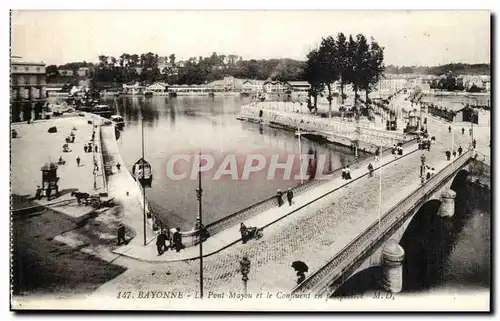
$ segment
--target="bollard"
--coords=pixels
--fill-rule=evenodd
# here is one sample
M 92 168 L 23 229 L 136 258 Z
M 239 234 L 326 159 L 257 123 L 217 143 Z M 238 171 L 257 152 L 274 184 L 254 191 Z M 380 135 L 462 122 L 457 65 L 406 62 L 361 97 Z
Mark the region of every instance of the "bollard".
M 442 193 L 442 202 L 440 207 L 438 211 L 438 215 L 441 217 L 451 217 L 454 215 L 455 207 L 455 203 L 454 199 L 456 198 L 456 194 L 453 190 L 449 189 Z
M 382 268 L 383 274 L 382 283 L 383 289 L 392 293 L 397 293 L 401 292 L 402 288 L 403 278 L 403 272 L 402 265 L 404 257 L 404 249 L 400 245 L 393 241 L 391 241 L 385 245 L 382 254 Z

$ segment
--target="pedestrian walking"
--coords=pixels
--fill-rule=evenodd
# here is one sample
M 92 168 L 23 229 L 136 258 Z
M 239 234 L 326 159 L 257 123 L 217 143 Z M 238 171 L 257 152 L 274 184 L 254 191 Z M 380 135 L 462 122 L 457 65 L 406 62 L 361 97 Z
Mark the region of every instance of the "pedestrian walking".
M 278 207 L 281 207 L 283 204 L 283 198 L 282 200 L 283 192 L 279 189 L 278 188 L 276 195 L 278 203 Z
M 448 149 L 445 153 L 447 160 L 448 161 L 450 161 L 451 153 Z
M 431 168 L 428 166 L 426 166 L 426 178 L 428 181 L 431 177 Z
M 458 149 L 458 154 L 460 157 L 463 151 L 461 144 Z
M 84 145 L 84 152 L 87 153 L 88 151 L 88 149 L 87 145 Z
M 173 236 L 173 241 L 176 252 L 180 252 L 183 246 L 182 243 L 182 237 L 180 233 L 180 228 L 176 228 L 176 230 Z
M 476 148 L 476 141 L 474 138 L 472 142 L 473 148 Z
M 118 163 L 116 165 L 118 171 L 120 171 L 121 165 L 118 161 Z
M 451 126 L 448 127 L 449 132 L 450 134 L 452 129 Z
M 79 155 L 76 159 L 77 165 L 77 167 L 80 167 L 80 159 Z
M 428 139 L 426 139 L 427 145 L 427 150 L 430 151 L 431 143 L 432 142 Z
M 345 165 L 342 169 L 342 174 L 341 175 L 342 179 L 346 179 L 346 168 Z
M 465 131 L 465 130 L 462 126 L 462 135 L 464 135 Z
M 156 244 L 157 248 L 158 256 L 162 255 L 166 249 L 166 235 L 165 230 L 162 230 L 160 234 L 159 233 L 157 237 Z
M 289 203 L 289 206 L 292 206 L 293 194 L 293 190 L 292 192 L 291 188 L 288 188 L 286 196 L 287 196 L 287 199 Z
M 452 155 L 453 153 L 453 158 L 456 158 L 457 153 L 454 149 L 453 151 Z
M 395 143 L 392 148 L 392 153 L 396 159 L 397 156 L 397 147 Z
M 376 151 L 375 152 L 375 162 L 378 162 L 379 161 L 380 153 L 380 147 L 377 147 Z
M 98 153 L 98 147 L 99 146 L 95 145 L 95 152 Z
M 374 169 L 372 164 L 371 163 L 368 165 L 369 175 L 371 177 L 373 177 L 373 173 Z
M 127 243 L 125 237 L 125 231 L 126 233 L 125 226 L 123 224 L 119 224 L 119 226 L 117 230 L 117 245 L 121 245 L 122 242 L 122 240 L 125 245 Z
M 472 136 L 472 128 L 469 128 L 469 135 Z

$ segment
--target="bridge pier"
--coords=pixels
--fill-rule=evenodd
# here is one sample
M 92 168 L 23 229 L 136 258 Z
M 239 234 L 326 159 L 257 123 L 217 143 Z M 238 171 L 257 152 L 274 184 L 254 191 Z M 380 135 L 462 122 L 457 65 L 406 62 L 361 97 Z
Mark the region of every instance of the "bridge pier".
M 383 250 L 382 255 L 382 269 L 383 273 L 382 280 L 382 285 L 385 290 L 393 293 L 397 293 L 401 292 L 402 288 L 403 280 L 403 272 L 402 265 L 404 257 L 404 249 L 400 245 L 393 241 L 387 243 Z
M 455 202 L 456 194 L 453 190 L 449 189 L 443 192 L 441 196 L 442 198 L 442 202 L 440 207 L 438 211 L 438 215 L 441 217 L 451 217 L 454 215 L 455 207 Z

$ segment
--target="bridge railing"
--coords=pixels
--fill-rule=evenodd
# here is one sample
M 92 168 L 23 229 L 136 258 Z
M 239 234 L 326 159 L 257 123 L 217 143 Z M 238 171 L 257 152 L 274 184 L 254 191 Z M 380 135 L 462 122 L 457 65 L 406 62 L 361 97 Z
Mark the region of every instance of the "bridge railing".
M 338 282 L 345 272 L 349 270 L 351 266 L 361 259 L 369 249 L 371 249 L 384 238 L 386 232 L 392 229 L 408 215 L 415 204 L 430 196 L 436 189 L 440 185 L 459 168 L 466 164 L 472 155 L 472 151 L 468 150 L 421 186 L 416 191 L 406 198 L 399 202 L 388 211 L 378 220 L 373 223 L 351 242 L 347 245 L 336 255 L 322 266 L 308 276 L 303 282 L 292 289 L 291 293 L 299 293 L 316 292 Z
M 208 232 L 212 235 L 246 220 L 277 205 L 277 200 L 275 195 L 240 210 L 234 213 L 206 225 Z M 297 195 L 311 189 L 312 188 L 336 178 L 338 178 L 341 174 L 342 168 L 339 168 L 325 174 L 329 179 L 311 179 L 292 188 L 294 195 Z M 368 155 L 349 164 L 346 164 L 352 169 L 363 167 L 367 168 L 368 164 L 373 161 L 374 156 Z M 381 157 L 392 154 L 392 149 L 390 148 L 381 149 Z M 403 144 L 404 147 L 408 147 L 413 145 L 417 142 L 416 138 Z

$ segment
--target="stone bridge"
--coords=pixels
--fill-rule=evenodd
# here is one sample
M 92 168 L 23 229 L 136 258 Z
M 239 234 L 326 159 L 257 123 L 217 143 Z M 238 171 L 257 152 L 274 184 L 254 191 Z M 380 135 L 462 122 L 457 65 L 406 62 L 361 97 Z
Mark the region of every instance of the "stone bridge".
M 479 165 L 483 178 L 486 166 L 489 173 L 489 166 L 474 159 L 474 150 L 469 150 L 449 164 L 442 170 L 418 187 L 416 191 L 395 205 L 348 244 L 326 263 L 308 276 L 301 284 L 292 289 L 292 293 L 311 293 L 332 296 L 345 282 L 358 273 L 372 267 L 380 266 L 379 286 L 385 290 L 396 293 L 401 291 L 403 280 L 403 262 L 405 255 L 403 237 L 409 228 L 417 232 L 429 228 L 428 218 L 422 219 L 419 214 L 422 209 L 429 207 L 438 208 L 436 216 L 448 218 L 448 225 L 455 210 L 455 198 L 465 184 L 470 173 L 474 175 Z

